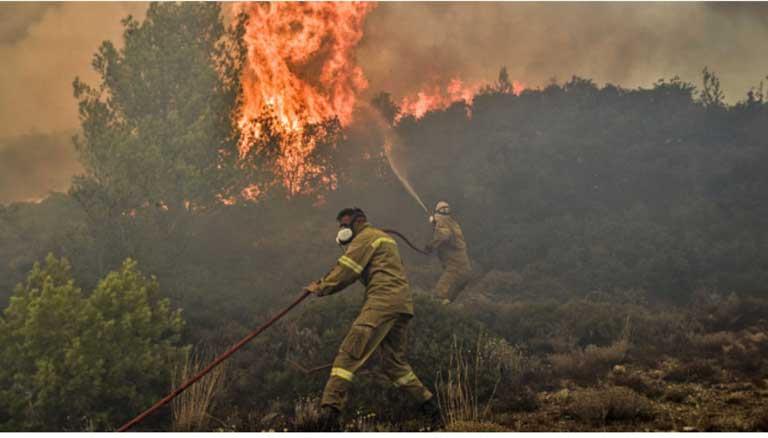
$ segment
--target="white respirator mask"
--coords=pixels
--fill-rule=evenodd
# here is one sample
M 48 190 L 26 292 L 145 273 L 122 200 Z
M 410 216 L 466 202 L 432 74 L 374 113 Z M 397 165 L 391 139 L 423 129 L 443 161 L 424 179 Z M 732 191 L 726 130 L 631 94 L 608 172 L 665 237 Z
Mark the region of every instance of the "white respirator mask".
M 336 238 L 336 243 L 340 245 L 346 245 L 351 242 L 354 236 L 354 233 L 351 227 L 347 226 L 343 226 L 338 232 Z

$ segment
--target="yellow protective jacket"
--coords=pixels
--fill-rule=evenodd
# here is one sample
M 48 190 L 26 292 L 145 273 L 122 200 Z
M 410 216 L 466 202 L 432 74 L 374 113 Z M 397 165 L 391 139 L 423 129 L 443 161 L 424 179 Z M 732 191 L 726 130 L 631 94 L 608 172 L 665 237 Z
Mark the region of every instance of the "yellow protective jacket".
M 444 268 L 459 271 L 467 271 L 471 270 L 471 266 L 467 251 L 467 246 L 460 226 L 453 218 L 447 215 L 436 214 L 434 226 L 433 238 L 429 246 L 431 249 L 436 250 L 439 258 Z
M 321 296 L 339 292 L 359 279 L 366 288 L 365 299 L 362 311 L 372 311 L 413 315 L 413 300 L 396 242 L 389 235 L 365 222 L 360 227 L 354 238 L 348 245 L 345 252 L 338 260 L 335 266 L 320 280 L 307 287 L 308 290 Z

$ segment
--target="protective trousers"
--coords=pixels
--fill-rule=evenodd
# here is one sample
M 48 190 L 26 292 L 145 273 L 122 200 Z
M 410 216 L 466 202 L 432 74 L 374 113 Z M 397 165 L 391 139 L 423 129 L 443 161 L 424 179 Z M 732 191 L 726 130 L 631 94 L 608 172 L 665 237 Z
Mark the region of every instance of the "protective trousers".
M 432 398 L 432 394 L 419 380 L 405 359 L 407 329 L 411 316 L 406 314 L 388 313 L 365 309 L 356 320 L 345 338 L 333 363 L 330 377 L 326 385 L 322 396 L 321 405 L 333 406 L 341 411 L 346 403 L 348 390 L 354 378 L 355 372 L 362 367 L 377 349 L 381 356 L 382 370 L 395 386 L 403 389 L 419 402 L 423 402 Z
M 471 269 L 460 269 L 449 267 L 447 267 L 443 272 L 434 288 L 435 294 L 438 298 L 451 301 L 455 300 L 458 295 L 468 282 L 470 278 Z

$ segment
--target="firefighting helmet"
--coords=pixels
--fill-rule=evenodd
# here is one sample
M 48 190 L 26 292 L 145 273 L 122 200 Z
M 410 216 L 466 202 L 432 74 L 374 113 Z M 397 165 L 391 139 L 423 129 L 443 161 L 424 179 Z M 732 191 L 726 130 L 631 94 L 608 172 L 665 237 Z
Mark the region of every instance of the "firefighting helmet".
M 434 210 L 436 214 L 446 215 L 450 215 L 451 212 L 449 204 L 445 201 L 440 201 L 436 203 L 435 210 Z

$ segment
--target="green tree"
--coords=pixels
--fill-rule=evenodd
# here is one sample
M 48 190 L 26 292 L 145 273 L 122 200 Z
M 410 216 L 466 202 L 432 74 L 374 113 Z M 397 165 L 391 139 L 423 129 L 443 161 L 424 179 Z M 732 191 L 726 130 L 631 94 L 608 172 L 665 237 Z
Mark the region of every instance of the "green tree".
M 158 281 L 140 274 L 135 261 L 127 259 L 119 271 L 110 272 L 87 297 L 75 284 L 68 261 L 49 255 L 42 266 L 36 263 L 24 284 L 18 285 L 0 321 L 0 428 L 7 430 L 81 430 L 85 428 L 110 429 L 133 413 L 147 407 L 170 386 L 170 369 L 180 360 L 186 349 L 179 344 L 183 323 L 179 310 L 172 311 L 168 299 L 160 299 Z
M 724 103 L 725 95 L 721 88 L 719 79 L 715 73 L 709 71 L 709 69 L 705 67 L 702 71 L 702 78 L 703 88 L 700 94 L 702 104 L 706 107 L 723 108 L 725 107 Z
M 145 21 L 141 22 L 130 16 L 124 19 L 124 47 L 118 50 L 111 41 L 104 41 L 91 63 L 100 78 L 98 85 L 88 85 L 77 78 L 74 82 L 74 95 L 78 101 L 82 133 L 74 139 L 85 173 L 74 179 L 72 193 L 88 213 L 96 240 L 105 244 L 96 251 L 113 253 L 102 265 L 109 266 L 127 254 L 145 254 L 157 252 L 151 243 L 167 240 L 172 236 L 184 235 L 193 212 L 207 211 L 219 206 L 221 197 L 238 196 L 244 183 L 238 164 L 239 129 L 236 124 L 241 106 L 241 89 L 240 74 L 246 53 L 243 40 L 244 16 L 229 28 L 223 25 L 220 3 L 153 3 L 148 8 Z M 149 226 L 155 232 L 141 240 L 131 236 L 135 224 Z M 142 251 L 142 245 L 150 245 L 151 249 Z

